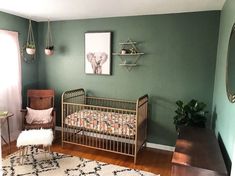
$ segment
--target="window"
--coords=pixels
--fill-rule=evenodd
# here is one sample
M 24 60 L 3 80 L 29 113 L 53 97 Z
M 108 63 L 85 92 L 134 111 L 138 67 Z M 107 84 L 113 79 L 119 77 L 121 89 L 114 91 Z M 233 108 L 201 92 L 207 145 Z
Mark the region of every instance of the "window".
M 18 33 L 4 30 L 0 30 L 0 110 L 4 110 L 12 112 L 15 116 L 10 118 L 10 128 L 12 136 L 17 136 L 21 129 L 21 120 L 20 116 L 21 102 L 22 101 L 21 94 L 21 68 L 20 53 L 18 37 Z M 0 124 L 0 136 L 2 131 L 2 135 L 6 138 L 7 134 L 6 129 L 4 124 L 1 129 L 1 122 Z M 0 149 L 0 166 L 2 166 L 1 159 L 1 146 Z M 0 172 L 2 171 L 0 167 Z M 0 142 L 1 145 L 1 139 Z

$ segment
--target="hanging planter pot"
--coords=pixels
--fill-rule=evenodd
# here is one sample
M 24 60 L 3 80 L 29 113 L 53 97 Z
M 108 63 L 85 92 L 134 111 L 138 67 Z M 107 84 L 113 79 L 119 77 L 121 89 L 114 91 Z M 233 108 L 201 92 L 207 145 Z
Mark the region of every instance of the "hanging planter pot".
M 46 37 L 46 41 L 45 54 L 49 56 L 53 55 L 54 53 L 54 47 L 52 39 L 51 31 L 50 27 L 50 23 L 48 19 L 48 28 Z
M 35 45 L 31 44 L 27 44 L 26 50 L 27 54 L 31 55 L 35 54 L 36 50 Z
M 49 56 L 53 55 L 54 53 L 54 46 L 48 46 L 50 47 L 46 47 L 45 50 L 45 54 Z
M 29 27 L 27 40 L 26 49 L 26 53 L 30 55 L 34 55 L 36 51 L 36 47 L 35 45 L 33 31 L 32 27 L 31 20 L 29 20 Z

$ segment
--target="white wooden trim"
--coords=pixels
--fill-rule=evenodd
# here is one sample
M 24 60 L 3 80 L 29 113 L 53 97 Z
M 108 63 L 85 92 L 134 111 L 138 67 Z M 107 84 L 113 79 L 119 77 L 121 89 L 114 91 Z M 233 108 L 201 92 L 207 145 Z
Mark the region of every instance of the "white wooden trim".
M 56 126 L 55 129 L 57 131 L 62 131 L 62 127 L 58 126 Z
M 147 142 L 146 146 L 149 148 L 152 148 L 161 150 L 172 151 L 172 153 L 175 149 L 176 148 L 171 146 L 159 144 Z

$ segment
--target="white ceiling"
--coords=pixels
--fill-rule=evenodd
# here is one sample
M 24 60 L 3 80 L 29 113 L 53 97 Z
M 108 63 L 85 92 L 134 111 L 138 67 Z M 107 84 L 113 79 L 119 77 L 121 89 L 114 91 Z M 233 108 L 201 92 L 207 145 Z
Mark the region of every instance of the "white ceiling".
M 109 17 L 132 16 L 140 15 L 163 14 L 174 13 L 191 12 L 200 11 L 221 10 L 225 1 L 226 0 L 0 0 L 0 11 L 12 14 L 26 18 L 30 18 L 36 21 L 47 21 L 49 18 L 51 21 L 64 20 L 80 19 L 97 18 Z

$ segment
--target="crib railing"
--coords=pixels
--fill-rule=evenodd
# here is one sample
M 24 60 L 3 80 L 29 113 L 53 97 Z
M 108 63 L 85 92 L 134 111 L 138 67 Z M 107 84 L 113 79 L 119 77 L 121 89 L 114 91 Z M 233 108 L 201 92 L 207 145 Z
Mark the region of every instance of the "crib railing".
M 62 105 L 63 107 L 63 102 L 72 103 L 76 103 L 85 104 L 85 100 L 86 100 L 85 96 L 85 92 L 84 89 L 77 89 L 73 90 L 67 91 L 62 94 Z
M 99 128 L 93 129 L 85 128 L 80 124 L 72 125 L 68 125 L 64 122 L 63 135 L 63 141 L 66 143 L 70 143 L 88 146 L 93 148 L 97 148 L 108 151 L 112 151 L 118 153 L 124 153 L 131 156 L 134 156 L 135 150 L 134 145 L 134 141 L 136 130 L 135 124 L 134 123 L 132 135 L 128 135 L 112 132 L 108 130 L 102 130 L 101 125 L 97 126 Z M 124 129 L 124 123 L 126 120 L 127 122 L 129 117 L 130 119 L 130 115 L 135 115 L 136 112 L 132 110 L 119 109 L 113 108 L 95 106 L 80 104 L 68 103 L 64 103 L 64 109 L 66 109 L 64 115 L 65 116 L 84 110 L 101 111 L 108 113 L 113 113 L 118 116 L 119 115 L 126 114 L 125 119 L 122 119 L 123 123 L 119 125 L 123 125 L 121 128 Z M 78 123 L 82 121 L 81 117 L 77 117 Z M 98 117 L 98 121 L 100 122 L 102 121 L 101 117 Z
M 135 110 L 136 108 L 136 102 L 132 101 L 121 100 L 115 99 L 110 99 L 97 97 L 93 97 L 87 96 L 86 99 L 86 104 L 89 105 L 99 106 L 108 107 L 116 108 L 120 109 L 124 109 Z
M 85 91 L 81 89 L 64 92 L 62 98 L 62 145 L 65 143 L 79 145 L 111 152 L 118 153 L 134 157 L 134 161 L 136 162 L 137 153 L 146 142 L 147 132 L 147 110 L 148 96 L 146 95 L 138 99 L 136 102 L 130 101 L 92 97 L 85 96 Z M 81 124 L 77 124 L 82 122 L 81 116 L 77 118 L 77 122 L 73 125 L 65 123 L 65 117 L 72 115 L 85 110 L 96 111 L 115 114 L 121 121 L 120 125 L 120 129 L 125 129 L 125 125 L 129 125 L 126 123 L 132 117 L 134 116 L 134 121 L 132 131 L 129 131 L 129 135 L 126 133 L 120 133 L 110 130 L 105 130 L 101 129 L 101 125 L 97 126 L 97 128 L 86 128 Z M 101 117 L 98 117 L 98 121 L 102 122 Z M 97 124 L 93 124 L 94 127 Z

